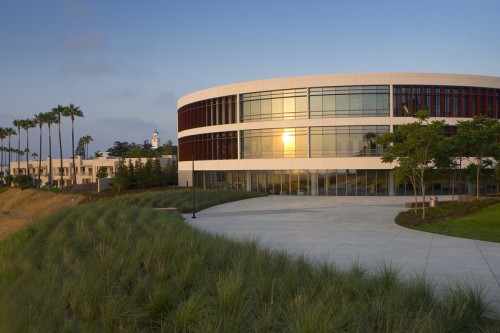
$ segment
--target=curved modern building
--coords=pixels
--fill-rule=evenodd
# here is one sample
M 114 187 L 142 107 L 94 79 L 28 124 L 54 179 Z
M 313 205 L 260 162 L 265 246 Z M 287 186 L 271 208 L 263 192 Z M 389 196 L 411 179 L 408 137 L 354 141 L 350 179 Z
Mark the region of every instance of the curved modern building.
M 179 185 L 191 185 L 194 164 L 195 186 L 207 188 L 228 188 L 259 191 L 271 194 L 292 195 L 402 195 L 413 192 L 408 184 L 398 184 L 392 172 L 393 165 L 382 163 L 380 157 L 385 151 L 374 143 L 375 135 L 393 131 L 395 126 L 414 121 L 412 115 L 420 109 L 428 110 L 433 118 L 446 120 L 448 132 L 453 133 L 457 121 L 480 115 L 500 119 L 500 77 L 447 74 L 394 73 L 368 74 L 324 75 L 295 77 L 257 81 L 221 86 L 192 93 L 181 98 L 178 103 Z M 427 191 L 431 194 L 447 194 L 450 190 L 450 180 L 444 175 L 435 175 Z M 485 178 L 483 191 L 496 191 L 494 182 Z M 472 191 L 474 184 L 463 182 L 459 192 Z

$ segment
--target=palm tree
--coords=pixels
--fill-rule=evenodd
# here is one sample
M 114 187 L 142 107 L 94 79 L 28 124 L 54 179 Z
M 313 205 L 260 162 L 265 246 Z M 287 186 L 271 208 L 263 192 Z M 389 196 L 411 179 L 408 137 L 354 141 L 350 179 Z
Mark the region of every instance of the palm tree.
M 57 117 L 57 121 L 59 134 L 59 138 L 60 156 L 60 173 L 61 189 L 63 189 L 63 161 L 62 150 L 61 129 L 61 116 L 63 116 L 66 108 L 61 105 L 56 106 L 58 107 L 52 109 L 53 114 Z
M 82 138 L 85 146 L 85 158 L 88 159 L 88 147 L 90 142 L 94 141 L 92 137 L 89 135 L 87 135 Z
M 29 182 L 30 171 L 29 168 L 29 130 L 30 128 L 34 128 L 36 125 L 36 121 L 28 118 L 23 120 L 22 121 L 21 127 L 26 131 L 26 155 L 27 175 L 27 182 Z
M 21 149 L 20 144 L 20 135 L 22 119 L 17 119 L 13 121 L 13 125 L 17 127 L 18 142 L 17 155 L 18 169 L 18 175 L 20 171 L 20 153 Z
M 12 153 L 11 144 L 11 136 L 13 135 L 17 135 L 17 132 L 12 128 L 5 128 L 6 135 L 7 135 L 9 140 L 8 143 L 8 173 L 9 177 L 11 173 L 10 167 L 11 159 L 11 151 Z M 8 185 L 10 188 L 11 183 L 10 176 L 8 179 Z
M 51 133 L 51 124 L 59 123 L 58 122 L 57 117 L 55 113 L 53 111 L 51 112 L 47 112 L 45 113 L 46 117 L 46 123 L 48 127 L 49 148 L 49 153 L 48 157 L 49 163 L 49 187 L 52 187 L 53 183 L 53 169 L 52 164 Z
M 41 112 L 36 115 L 34 115 L 35 119 L 35 121 L 39 126 L 40 133 L 39 142 L 39 155 L 40 157 L 38 165 L 38 179 L 37 188 L 40 188 L 41 172 L 42 149 L 42 131 L 43 125 L 47 123 L 47 119 L 48 117 L 46 113 Z
M 6 132 L 4 128 L 0 127 L 0 171 L 4 171 L 3 164 L 4 166 L 4 151 L 3 140 L 7 137 Z M 2 177 L 2 181 L 4 179 L 3 175 Z
M 65 108 L 64 116 L 67 117 L 71 117 L 72 125 L 72 149 L 73 171 L 73 184 L 76 184 L 76 174 L 75 155 L 74 134 L 74 118 L 77 117 L 84 117 L 83 113 L 78 106 L 73 105 L 75 104 L 71 104 Z

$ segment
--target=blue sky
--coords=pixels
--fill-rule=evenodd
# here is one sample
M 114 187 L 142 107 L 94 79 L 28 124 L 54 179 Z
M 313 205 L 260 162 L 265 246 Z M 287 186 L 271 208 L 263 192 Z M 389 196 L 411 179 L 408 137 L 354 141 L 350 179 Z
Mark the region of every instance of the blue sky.
M 500 76 L 500 0 L 455 1 L 363 1 L 272 1 L 217 1 L 47 0 L 3 0 L 0 15 L 0 127 L 12 126 L 13 119 L 31 117 L 36 113 L 48 111 L 56 105 L 74 103 L 83 110 L 85 117 L 76 121 L 76 138 L 90 134 L 95 140 L 90 147 L 91 152 L 111 147 L 115 140 L 140 143 L 151 138 L 152 131 L 157 128 L 164 143 L 169 138 L 176 142 L 176 99 L 193 91 L 224 84 L 279 77 L 320 74 L 371 72 L 425 72 L 458 73 Z M 70 138 L 70 123 L 68 119 L 64 125 L 65 137 Z M 38 130 L 32 130 L 33 142 L 37 143 Z M 71 153 L 66 144 L 65 156 Z

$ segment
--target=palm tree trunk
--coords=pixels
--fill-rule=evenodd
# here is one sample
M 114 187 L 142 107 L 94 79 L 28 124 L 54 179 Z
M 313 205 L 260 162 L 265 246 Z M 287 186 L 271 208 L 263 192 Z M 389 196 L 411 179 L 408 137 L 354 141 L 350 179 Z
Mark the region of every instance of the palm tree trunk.
M 8 186 L 10 189 L 11 185 L 11 171 L 10 167 L 11 159 L 11 135 L 9 135 L 9 143 L 8 158 L 9 162 L 8 167 L 8 176 L 9 174 L 8 182 Z
M 27 128 L 26 131 L 27 144 L 26 149 L 26 155 L 27 173 L 27 178 L 26 185 L 30 184 L 29 183 L 30 170 L 29 169 L 29 132 L 28 134 L 29 130 Z
M 74 116 L 71 117 L 72 123 L 72 152 L 73 170 L 73 184 L 76 184 L 76 171 L 75 158 L 75 154 L 74 137 Z
M 40 188 L 41 173 L 41 169 L 42 151 L 42 126 L 40 123 L 40 131 L 39 148 L 39 156 L 38 173 L 38 177 L 37 188 Z
M 49 143 L 49 187 L 51 188 L 53 184 L 53 180 L 52 165 L 52 160 L 51 141 L 51 132 L 50 121 L 48 124 Z
M 62 148 L 61 129 L 60 125 L 61 119 L 60 112 L 58 115 L 58 121 L 59 137 L 60 155 L 60 171 L 61 191 L 63 188 L 63 163 Z
M 17 154 L 18 170 L 18 179 L 19 181 L 20 169 L 20 158 L 21 160 L 20 153 L 21 149 L 20 142 L 20 138 L 21 134 L 20 130 L 20 126 L 18 126 L 18 150 Z M 19 183 L 18 184 L 19 186 Z

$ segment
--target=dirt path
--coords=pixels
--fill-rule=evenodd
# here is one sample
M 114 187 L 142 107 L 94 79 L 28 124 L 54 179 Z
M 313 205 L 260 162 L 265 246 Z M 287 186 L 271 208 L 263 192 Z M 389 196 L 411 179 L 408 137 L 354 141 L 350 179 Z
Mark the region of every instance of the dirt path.
M 22 228 L 23 226 L 40 218 L 50 214 L 56 210 L 68 206 L 75 205 L 84 200 L 84 196 L 68 194 L 61 194 L 31 190 L 9 189 L 7 191 L 0 193 L 0 240 Z

